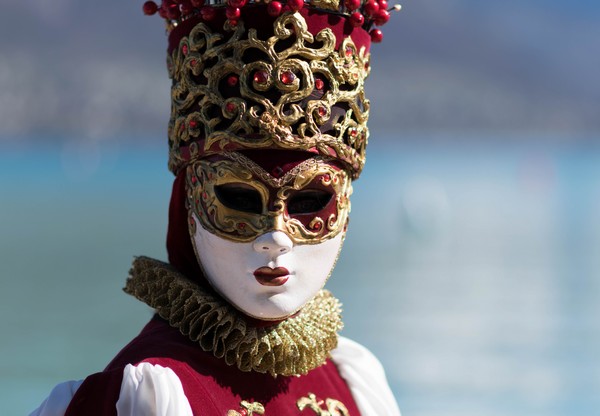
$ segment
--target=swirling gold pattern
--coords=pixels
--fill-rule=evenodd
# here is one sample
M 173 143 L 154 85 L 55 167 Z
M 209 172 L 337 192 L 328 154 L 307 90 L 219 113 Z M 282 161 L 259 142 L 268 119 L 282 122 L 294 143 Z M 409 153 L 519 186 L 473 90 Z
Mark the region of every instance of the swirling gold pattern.
M 274 148 L 310 151 L 341 160 L 349 168 L 353 178 L 357 178 L 364 165 L 368 133 L 367 124 L 370 104 L 364 93 L 364 81 L 369 72 L 369 55 L 364 47 L 359 50 L 349 37 L 344 39 L 336 50 L 336 39 L 331 29 L 326 28 L 314 35 L 309 32 L 305 19 L 298 13 L 287 12 L 281 15 L 274 23 L 272 35 L 265 39 L 260 39 L 255 28 L 246 29 L 242 20 L 234 27 L 225 24 L 223 33 L 215 33 L 203 22 L 195 26 L 168 58 L 169 75 L 172 79 L 172 111 L 169 125 L 170 169 L 175 173 L 191 161 L 210 154 L 239 149 Z

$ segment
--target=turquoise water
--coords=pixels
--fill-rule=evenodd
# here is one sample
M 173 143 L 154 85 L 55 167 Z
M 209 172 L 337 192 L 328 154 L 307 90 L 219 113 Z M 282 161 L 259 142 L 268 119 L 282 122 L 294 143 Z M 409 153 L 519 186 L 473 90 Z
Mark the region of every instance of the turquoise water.
M 372 139 L 367 168 L 355 185 L 349 237 L 329 287 L 345 303 L 345 334 L 367 345 L 383 362 L 404 416 L 589 415 L 600 414 L 600 278 L 600 147 L 593 140 L 549 144 L 515 139 L 451 145 L 416 138 L 382 148 Z M 151 315 L 149 308 L 120 292 L 133 256 L 141 254 L 165 259 L 164 239 L 171 177 L 166 170 L 164 148 L 129 144 L 80 147 L 68 144 L 54 147 L 3 147 L 0 153 L 0 333 L 0 415 L 21 415 L 37 406 L 58 381 L 81 378 L 102 368 L 116 352 L 135 335 Z

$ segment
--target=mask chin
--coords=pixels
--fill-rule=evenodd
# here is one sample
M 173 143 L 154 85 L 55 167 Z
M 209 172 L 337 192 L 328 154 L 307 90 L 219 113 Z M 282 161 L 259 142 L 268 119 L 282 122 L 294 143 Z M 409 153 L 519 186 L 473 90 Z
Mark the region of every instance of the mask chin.
M 333 270 L 343 243 L 345 233 L 341 232 L 333 238 L 317 244 L 295 244 L 286 233 L 279 231 L 270 231 L 259 236 L 251 242 L 236 242 L 218 236 L 204 229 L 194 214 L 191 214 L 196 226 L 191 228 L 195 252 L 198 260 L 211 286 L 224 298 L 236 308 L 248 316 L 262 320 L 282 320 L 296 313 L 322 289 Z

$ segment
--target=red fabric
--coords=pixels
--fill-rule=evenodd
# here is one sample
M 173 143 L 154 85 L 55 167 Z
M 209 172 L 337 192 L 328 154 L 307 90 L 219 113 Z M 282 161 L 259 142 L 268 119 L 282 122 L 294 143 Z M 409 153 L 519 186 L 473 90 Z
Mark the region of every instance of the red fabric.
M 331 361 L 301 377 L 276 377 L 252 372 L 246 373 L 226 365 L 224 361 L 202 351 L 199 346 L 188 339 L 161 319 L 155 317 L 130 344 L 123 349 L 108 366 L 105 371 L 88 377 L 77 392 L 67 411 L 66 416 L 80 415 L 103 416 L 116 416 L 115 404 L 118 399 L 123 369 L 128 363 L 135 364 L 146 362 L 171 368 L 180 379 L 194 415 L 213 416 L 225 416 L 229 410 L 241 411 L 240 402 L 244 400 L 251 402 L 257 401 L 265 406 L 265 415 L 287 416 L 303 414 L 314 415 L 312 411 L 306 410 L 300 414 L 296 406 L 297 400 L 313 392 L 321 400 L 329 398 L 340 401 L 348 408 L 350 415 L 355 416 L 360 414 L 346 383 L 340 376 L 335 364 Z
M 190 279 L 198 283 L 206 289 L 212 290 L 210 285 L 206 279 L 198 263 L 193 245 L 191 239 L 188 226 L 188 215 L 186 205 L 186 172 L 183 168 L 177 175 L 174 181 L 172 191 L 169 210 L 169 220 L 166 245 L 170 264 Z
M 346 17 L 306 7 L 298 12 L 305 18 L 309 31 L 314 35 L 324 28 L 331 28 L 336 38 L 336 50 L 344 39 L 350 36 L 359 50 L 363 45 L 369 50 L 371 42 L 370 34 L 361 27 L 354 27 Z M 266 6 L 246 6 L 241 9 L 242 15 L 241 19 L 244 23 L 246 29 L 251 28 L 256 28 L 260 40 L 273 35 L 273 23 L 276 19 L 268 15 Z M 196 16 L 181 23 L 170 32 L 168 42 L 168 53 L 171 54 L 178 46 L 181 39 L 189 34 L 192 29 L 199 23 L 203 21 L 200 16 Z M 223 32 L 223 24 L 226 19 L 225 14 L 225 8 L 216 8 L 216 16 L 211 22 L 203 22 L 216 32 Z

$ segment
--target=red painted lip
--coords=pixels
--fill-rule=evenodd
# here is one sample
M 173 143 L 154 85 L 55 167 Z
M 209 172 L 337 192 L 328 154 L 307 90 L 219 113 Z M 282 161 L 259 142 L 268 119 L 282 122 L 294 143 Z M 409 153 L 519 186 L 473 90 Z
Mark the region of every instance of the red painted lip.
M 282 267 L 278 267 L 274 269 L 269 267 L 261 267 L 253 272 L 256 279 L 261 285 L 270 286 L 280 286 L 286 283 L 289 277 L 289 272 L 286 268 Z

